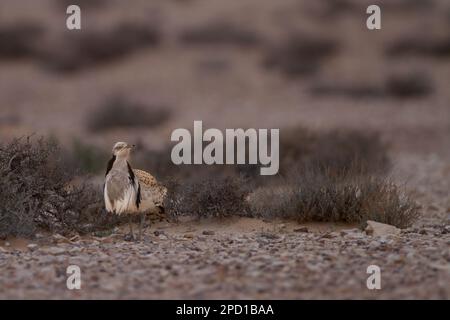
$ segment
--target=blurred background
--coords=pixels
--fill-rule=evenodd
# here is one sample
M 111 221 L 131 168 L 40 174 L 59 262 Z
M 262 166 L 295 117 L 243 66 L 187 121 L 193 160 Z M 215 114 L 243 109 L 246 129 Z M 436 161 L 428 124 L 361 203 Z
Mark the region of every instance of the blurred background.
M 228 128 L 283 128 L 301 126 L 316 130 L 342 128 L 378 131 L 396 154 L 434 154 L 446 160 L 449 154 L 450 114 L 450 3 L 445 0 L 394 0 L 376 1 L 382 10 L 382 30 L 370 31 L 366 28 L 366 8 L 373 0 L 285 0 L 281 1 L 263 0 L 230 1 L 202 0 L 117 1 L 113 0 L 1 0 L 0 7 L 0 136 L 2 141 L 32 133 L 54 137 L 68 149 L 75 149 L 91 158 L 98 158 L 96 152 L 107 158 L 114 142 L 121 140 L 137 142 L 147 150 L 163 150 L 170 140 L 171 131 L 181 127 L 191 129 L 194 120 L 203 120 L 205 127 Z M 71 4 L 79 4 L 82 14 L 82 30 L 69 31 L 66 27 L 66 7 Z

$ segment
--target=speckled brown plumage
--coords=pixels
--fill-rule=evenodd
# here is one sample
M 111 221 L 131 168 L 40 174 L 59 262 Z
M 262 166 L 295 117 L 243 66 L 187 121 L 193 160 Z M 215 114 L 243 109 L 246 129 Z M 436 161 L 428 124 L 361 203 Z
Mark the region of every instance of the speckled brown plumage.
M 141 184 L 141 187 L 155 187 L 159 186 L 159 185 L 155 178 L 149 173 L 145 171 L 137 169 L 133 169 L 133 171 L 135 175 L 138 179 L 140 184 Z

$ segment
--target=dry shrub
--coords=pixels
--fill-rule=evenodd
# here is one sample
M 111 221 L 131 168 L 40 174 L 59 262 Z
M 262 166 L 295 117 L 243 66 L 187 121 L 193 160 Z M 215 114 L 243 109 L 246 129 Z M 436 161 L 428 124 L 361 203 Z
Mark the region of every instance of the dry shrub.
M 291 35 L 286 42 L 274 47 L 270 49 L 264 62 L 265 67 L 277 70 L 283 74 L 290 77 L 309 75 L 316 72 L 319 68 L 324 59 L 334 54 L 337 50 L 337 43 L 330 39 L 301 35 Z
M 252 214 L 257 217 L 294 219 L 303 222 L 309 221 L 328 222 L 342 222 L 363 224 L 369 219 L 403 228 L 410 226 L 419 217 L 419 207 L 393 183 L 387 179 L 373 176 L 361 175 L 359 171 L 352 169 L 339 172 L 304 167 L 294 178 L 289 178 L 282 184 L 265 187 L 258 189 L 250 196 L 249 201 Z
M 316 96 L 336 96 L 355 99 L 380 98 L 385 96 L 385 93 L 382 88 L 377 87 L 376 85 L 370 84 L 360 84 L 362 83 L 354 84 L 332 83 L 320 83 L 315 85 L 311 89 L 311 93 Z
M 170 148 L 160 151 L 145 151 L 133 162 L 147 165 L 146 169 L 159 175 L 168 189 L 165 205 L 166 212 L 173 217 L 188 215 L 200 218 L 213 217 L 246 216 L 295 219 L 301 221 L 332 221 L 362 223 L 369 219 L 402 227 L 408 226 L 418 215 L 418 207 L 395 185 L 383 176 L 387 173 L 389 166 L 387 147 L 376 132 L 364 132 L 353 130 L 336 130 L 325 132 L 314 132 L 301 127 L 281 131 L 280 144 L 281 174 L 277 177 L 259 177 L 259 166 L 218 166 L 197 165 L 175 166 L 170 161 Z
M 164 123 L 170 118 L 171 112 L 166 106 L 160 106 L 146 105 L 130 101 L 121 96 L 115 96 L 108 99 L 98 108 L 87 115 L 87 125 L 88 129 L 94 132 L 98 132 L 111 129 L 122 128 L 144 127 L 149 128 L 159 126 Z
M 405 37 L 396 41 L 388 47 L 386 51 L 388 56 L 393 57 L 416 56 L 429 57 L 438 59 L 439 58 L 446 58 L 450 57 L 450 37 L 437 38 L 427 37 L 410 37 Z
M 303 127 L 295 127 L 280 131 L 280 173 L 287 174 L 294 168 L 306 165 L 317 168 L 328 168 L 329 170 L 342 171 L 358 165 L 360 172 L 375 173 L 384 173 L 389 169 L 388 146 L 382 141 L 378 132 L 346 129 L 339 129 L 323 132 L 318 132 L 309 130 Z
M 111 227 L 115 222 L 113 217 L 104 214 L 102 201 L 101 188 L 98 188 L 87 182 L 74 183 L 74 173 L 66 168 L 61 160 L 61 152 L 57 144 L 49 140 L 25 138 L 27 139 L 18 139 L 0 147 L 0 237 L 12 236 L 33 237 L 37 231 L 42 229 L 63 234 L 75 232 L 87 232 Z
M 59 72 L 74 72 L 82 70 L 118 60 L 136 51 L 144 48 L 157 46 L 160 41 L 160 32 L 155 27 L 142 24 L 125 22 L 109 30 L 92 30 L 80 32 L 74 32 L 66 31 L 62 43 L 50 45 L 40 53 L 39 58 L 42 65 L 47 68 Z
M 171 217 L 186 216 L 191 216 L 199 218 L 241 216 L 248 216 L 272 219 L 292 219 L 302 222 L 312 221 L 323 222 L 340 222 L 364 224 L 369 219 L 403 228 L 410 226 L 419 217 L 419 207 L 397 186 L 388 179 L 364 174 L 356 168 L 341 171 L 321 169 L 306 166 L 295 174 L 291 173 L 290 178 L 281 178 L 276 182 L 252 190 L 252 184 L 247 180 L 232 177 L 191 180 L 183 183 L 173 182 L 167 185 L 169 191 L 165 204 L 166 211 Z
M 398 73 L 389 75 L 385 80 L 383 84 L 368 84 L 361 83 L 347 84 L 339 82 L 333 83 L 321 83 L 314 85 L 311 89 L 311 93 L 316 96 L 337 96 L 354 99 L 366 99 L 393 98 L 397 99 L 414 98 L 418 98 L 427 96 L 433 92 L 433 85 L 431 79 L 426 73 L 415 71 L 406 73 Z
M 181 42 L 187 45 L 225 45 L 248 46 L 257 45 L 260 41 L 259 36 L 253 31 L 244 29 L 225 22 L 217 22 L 211 24 L 186 30 L 179 37 Z
M 197 180 L 185 182 L 181 184 L 175 181 L 168 185 L 169 192 L 165 201 L 165 207 L 166 211 L 170 216 L 175 217 L 186 215 L 201 218 L 218 217 L 220 218 L 239 215 L 245 215 L 248 209 L 246 199 L 249 193 L 249 189 L 245 187 L 245 182 L 241 179 L 233 177 L 227 177 L 225 178 L 211 178 L 204 180 L 199 179 Z
M 385 85 L 386 95 L 396 98 L 414 98 L 423 97 L 428 95 L 432 93 L 433 89 L 432 83 L 430 78 L 426 74 L 418 72 L 413 72 L 405 74 L 399 74 L 391 75 L 387 80 Z
M 193 176 L 174 175 L 180 183 L 167 184 L 169 192 L 166 203 L 166 209 L 171 216 L 188 215 L 200 218 L 209 217 L 246 216 L 295 219 L 301 221 L 321 221 L 363 223 L 368 219 L 394 225 L 403 228 L 409 226 L 419 215 L 418 206 L 395 185 L 388 179 L 384 177 L 389 167 L 387 147 L 382 141 L 378 133 L 349 130 L 337 130 L 321 133 L 298 127 L 282 131 L 280 138 L 281 174 L 277 177 L 260 177 L 258 167 L 250 166 L 234 166 L 235 172 L 226 171 L 227 166 L 218 166 L 224 171 L 207 171 L 200 166 L 185 166 L 192 170 Z M 244 180 L 241 176 L 244 172 L 248 178 Z
M 29 23 L 24 23 L 24 24 L 13 26 L 7 26 L 0 28 L 0 59 L 8 59 L 31 58 L 35 56 L 36 52 L 36 45 L 43 33 L 43 29 L 37 25 Z

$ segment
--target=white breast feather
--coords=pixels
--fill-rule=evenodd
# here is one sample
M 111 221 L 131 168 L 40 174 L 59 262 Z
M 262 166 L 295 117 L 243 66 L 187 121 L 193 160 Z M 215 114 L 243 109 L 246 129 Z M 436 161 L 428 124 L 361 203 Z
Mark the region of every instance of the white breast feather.
M 136 201 L 137 193 L 135 188 L 133 185 L 129 185 L 121 198 L 115 200 L 113 205 L 108 195 L 107 184 L 105 184 L 104 196 L 105 200 L 105 206 L 108 212 L 112 212 L 116 214 L 120 215 L 124 213 L 132 213 L 137 211 L 138 209 L 136 205 Z
M 104 192 L 105 206 L 107 211 L 109 212 L 113 212 L 114 210 L 108 195 L 107 186 L 106 182 L 104 188 Z

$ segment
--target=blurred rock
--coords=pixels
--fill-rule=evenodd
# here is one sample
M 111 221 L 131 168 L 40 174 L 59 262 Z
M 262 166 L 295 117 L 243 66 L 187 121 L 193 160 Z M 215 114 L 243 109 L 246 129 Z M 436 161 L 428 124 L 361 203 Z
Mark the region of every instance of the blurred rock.
M 365 230 L 365 231 L 367 235 L 376 236 L 383 236 L 391 234 L 397 235 L 400 234 L 401 230 L 400 229 L 390 225 L 368 220 L 367 222 L 367 226 Z

